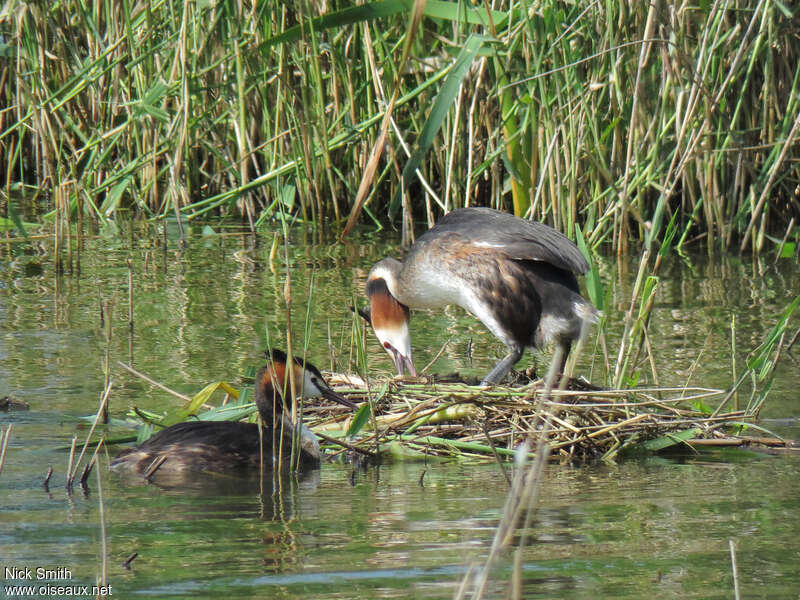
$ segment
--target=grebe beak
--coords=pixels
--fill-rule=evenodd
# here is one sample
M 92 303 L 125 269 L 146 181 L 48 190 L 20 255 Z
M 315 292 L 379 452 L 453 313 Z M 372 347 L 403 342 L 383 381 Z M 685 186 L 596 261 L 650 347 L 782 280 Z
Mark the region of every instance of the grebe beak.
M 307 362 L 303 367 L 302 363 L 296 364 L 294 373 L 296 378 L 298 392 L 308 397 L 322 397 L 340 404 L 352 409 L 358 409 L 358 406 L 348 399 L 333 390 L 327 383 L 317 368 L 313 365 Z
M 340 394 L 336 392 L 323 381 L 321 383 L 317 379 L 317 384 L 323 397 L 329 400 L 334 401 L 354 410 L 358 409 L 360 407 Z
M 416 377 L 417 375 L 414 365 L 410 356 L 405 355 L 392 346 L 388 342 L 384 342 L 384 346 L 391 356 L 400 376 L 404 375 L 405 370 L 406 368 L 411 376 Z

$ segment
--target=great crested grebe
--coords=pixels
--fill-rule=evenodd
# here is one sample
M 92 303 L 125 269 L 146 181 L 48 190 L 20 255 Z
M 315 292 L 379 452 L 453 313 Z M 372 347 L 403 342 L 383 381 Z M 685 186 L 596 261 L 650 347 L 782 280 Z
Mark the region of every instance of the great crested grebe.
M 111 462 L 111 469 L 123 471 L 131 470 L 144 473 L 154 469 L 160 472 L 179 472 L 193 470 L 218 471 L 255 467 L 261 465 L 261 449 L 263 443 L 264 463 L 270 469 L 280 461 L 289 464 L 294 429 L 284 409 L 281 392 L 292 389 L 288 377 L 293 377 L 296 391 L 306 397 L 324 397 L 354 409 L 356 405 L 331 389 L 315 366 L 296 357 L 290 366 L 286 354 L 278 349 L 267 352 L 268 363 L 257 372 L 254 385 L 255 402 L 263 424 L 263 434 L 260 441 L 258 425 L 252 423 L 217 421 L 192 421 L 179 423 L 166 428 L 139 445 L 121 452 Z M 320 447 L 313 433 L 300 422 L 300 466 L 308 468 L 318 467 L 321 457 Z
M 562 371 L 572 343 L 580 337 L 583 323 L 597 321 L 598 311 L 580 295 L 575 273 L 582 274 L 589 270 L 588 262 L 574 243 L 551 227 L 488 208 L 470 207 L 452 211 L 443 217 L 414 243 L 404 262 L 388 257 L 375 264 L 367 276 L 366 294 L 370 302 L 371 323 L 378 339 L 393 359 L 400 375 L 406 370 L 416 376 L 412 361 L 408 324 L 409 308 L 434 309 L 450 304 L 459 305 L 471 313 L 508 347 L 509 351 L 482 380 L 483 384 L 497 384 L 521 358 L 525 348 L 541 348 L 552 340 L 562 348 Z

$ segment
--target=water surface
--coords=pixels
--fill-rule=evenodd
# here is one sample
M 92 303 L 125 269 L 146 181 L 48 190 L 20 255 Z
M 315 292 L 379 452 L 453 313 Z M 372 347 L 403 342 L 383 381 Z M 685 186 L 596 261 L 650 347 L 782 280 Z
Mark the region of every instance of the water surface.
M 80 272 L 55 278 L 46 241 L 35 254 L 14 245 L 0 262 L 0 393 L 30 404 L 30 410 L 0 413 L 0 427 L 14 424 L 4 469 L 0 475 L 0 566 L 63 568 L 73 577 L 49 583 L 93 585 L 104 567 L 114 596 L 166 598 L 451 598 L 466 570 L 485 559 L 505 500 L 506 483 L 496 466 L 439 462 L 388 465 L 356 472 L 346 464 L 330 464 L 300 480 L 285 478 L 262 496 L 255 481 L 221 480 L 172 490 L 130 482 L 106 471 L 107 458 L 85 492 L 63 490 L 68 447 L 73 435 L 86 436 L 84 416 L 95 413 L 101 392 L 106 341 L 100 306 L 111 303 L 113 330 L 110 355 L 189 395 L 207 383 L 223 379 L 239 386 L 248 367 L 256 366 L 266 345 L 285 346 L 284 266 L 280 251 L 270 264 L 271 236 L 201 236 L 198 228 L 184 246 L 136 231 L 116 241 L 93 236 L 81 256 Z M 658 457 L 577 467 L 553 464 L 547 468 L 538 511 L 524 553 L 523 588 L 525 598 L 640 598 L 647 593 L 669 598 L 732 597 L 729 540 L 735 544 L 742 597 L 798 598 L 800 554 L 800 457 L 719 451 L 692 457 Z M 800 286 L 798 265 L 766 259 L 693 257 L 665 264 L 650 328 L 656 372 L 644 368 L 639 374 L 641 384 L 731 386 L 731 318 L 735 317 L 737 372 Z M 294 229 L 290 248 L 293 331 L 301 340 L 310 296 L 310 357 L 321 369 L 356 371 L 352 304 L 359 301 L 368 266 L 392 249 L 391 240 L 366 236 L 350 244 L 323 243 L 310 230 Z M 413 315 L 412 331 L 416 363 L 423 366 L 450 340 L 432 371 L 482 375 L 503 352 L 502 345 L 459 308 Z M 780 434 L 798 438 L 800 370 L 788 360 L 780 366 L 761 424 Z M 607 345 L 613 366 L 636 267 L 635 261 L 598 261 L 606 288 Z M 114 367 L 111 415 L 122 418 L 131 406 L 162 411 L 181 402 Z M 603 377 L 605 361 L 594 334 L 578 369 L 595 380 Z M 505 597 L 513 556 L 506 554 L 493 571 L 491 597 Z M 389 374 L 392 364 L 370 336 L 369 373 Z M 128 257 L 134 268 L 134 335 L 128 329 Z M 49 466 L 55 470 L 48 493 L 41 484 Z M 136 551 L 130 571 L 121 564 Z M 111 425 L 108 436 L 127 432 Z M 26 583 L 6 577 L 4 586 Z

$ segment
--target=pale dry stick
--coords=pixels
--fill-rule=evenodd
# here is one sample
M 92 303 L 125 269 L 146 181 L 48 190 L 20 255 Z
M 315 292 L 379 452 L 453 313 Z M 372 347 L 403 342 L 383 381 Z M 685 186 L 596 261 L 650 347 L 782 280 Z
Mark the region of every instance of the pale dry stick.
M 614 376 L 614 387 L 618 389 L 621 385 L 621 380 L 624 374 L 622 370 L 624 357 L 630 342 L 629 338 L 632 334 L 635 307 L 645 279 L 644 274 L 649 262 L 650 248 L 644 243 L 636 280 L 633 287 L 633 291 L 630 303 L 624 319 L 624 331 L 622 336 L 617 359 Z
M 731 560 L 733 581 L 734 583 L 734 596 L 735 600 L 740 600 L 740 595 L 738 573 L 736 558 L 735 545 L 732 539 L 729 539 L 729 547 Z
M 457 134 L 459 130 L 460 115 L 463 92 L 463 78 L 459 85 L 457 97 L 455 103 L 455 112 L 452 123 L 453 128 L 450 145 L 447 169 L 447 173 L 445 177 L 444 207 L 443 209 L 445 213 L 449 212 L 449 206 L 450 190 L 452 179 L 452 174 L 454 163 Z
M 71 446 L 68 462 L 67 475 L 65 487 L 69 490 L 72 488 L 72 480 L 69 473 L 72 473 L 76 444 L 77 440 L 77 436 L 73 436 Z
M 498 88 L 499 93 L 510 87 L 515 87 L 531 81 L 549 76 L 553 74 L 572 69 L 580 65 L 588 63 L 607 54 L 613 53 L 627 47 L 641 44 L 660 43 L 666 45 L 675 45 L 669 39 L 657 38 L 650 38 L 625 42 L 598 52 L 567 64 L 545 71 L 536 74 L 507 84 Z
M 113 386 L 113 384 L 110 380 L 101 398 L 101 402 L 94 420 L 87 435 L 86 440 L 84 444 L 72 471 L 68 472 L 69 479 L 73 481 L 92 436 L 103 413 L 110 393 Z
M 134 302 L 133 279 L 133 260 L 129 257 L 127 258 L 128 276 L 128 306 L 129 332 L 133 333 L 134 329 L 133 306 Z
M 437 354 L 434 357 L 419 373 L 425 373 L 439 358 L 445 350 L 450 341 L 449 337 L 444 343 Z
M 690 381 L 696 369 L 699 364 L 700 360 L 711 341 L 710 335 L 706 340 L 703 347 L 700 350 L 697 356 L 693 362 L 690 366 L 689 371 L 686 378 L 686 385 L 688 389 L 689 380 Z
M 467 141 L 467 165 L 465 183 L 465 195 L 463 204 L 464 208 L 470 205 L 470 193 L 473 165 L 473 150 L 474 128 L 474 115 L 478 99 L 481 94 L 475 93 L 472 98 L 468 118 Z M 485 57 L 481 57 L 478 72 L 475 89 L 480 89 L 487 62 Z
M 292 326 L 292 280 L 291 275 L 287 224 L 285 217 L 282 221 L 285 268 L 285 277 L 283 295 L 286 317 L 287 368 L 293 365 L 294 357 Z M 290 455 L 290 464 L 293 469 L 299 468 L 300 455 L 299 451 L 300 437 L 300 429 L 298 425 L 301 419 L 298 402 L 295 377 L 290 376 L 288 380 L 288 390 L 291 396 L 291 422 L 294 432 Z M 276 438 L 273 427 L 273 450 L 278 444 L 278 464 L 282 464 L 283 458 L 282 454 L 283 444 L 276 441 L 284 439 L 283 420 L 281 418 L 281 426 L 280 437 Z M 286 389 L 281 392 L 285 398 Z M 287 384 L 284 380 L 284 389 Z
M 169 457 L 165 454 L 162 454 L 153 459 L 153 460 L 147 468 L 143 473 L 143 477 L 145 480 L 149 480 Z
M 525 545 L 533 514 L 538 498 L 544 468 L 552 451 L 551 445 L 547 440 L 553 427 L 550 417 L 554 414 L 550 411 L 545 412 L 545 405 L 542 401 L 537 412 L 541 415 L 540 419 L 544 424 L 539 434 L 534 465 L 534 471 L 529 476 L 534 480 L 525 488 L 528 493 L 527 501 L 524 505 L 525 517 L 517 553 L 520 554 Z M 554 352 L 545 381 L 545 391 L 551 390 L 556 377 L 560 375 L 559 388 L 563 390 L 567 385 L 569 378 L 569 370 L 559 375 L 558 367 L 563 361 L 563 349 L 559 346 Z M 588 331 L 588 325 L 585 320 L 582 325 L 579 341 L 576 347 L 576 354 L 579 354 Z M 518 522 L 520 514 L 514 517 L 514 523 Z M 545 398 L 550 395 L 546 393 Z
M 73 179 L 63 183 L 66 186 L 65 197 L 61 199 L 64 201 L 64 216 L 66 233 L 67 249 L 67 261 L 68 273 L 72 274 L 73 270 L 73 248 L 71 230 L 71 215 L 69 197 L 69 191 L 73 186 L 77 187 L 76 185 L 77 181 Z
M 463 600 L 467 590 L 468 583 L 470 580 L 473 570 L 473 566 L 468 566 L 461 581 L 457 590 L 454 596 L 454 600 Z
M 100 469 L 97 468 L 96 475 L 98 490 L 98 498 L 99 512 L 100 528 L 101 550 L 102 557 L 100 579 L 99 585 L 104 587 L 107 585 L 108 569 L 107 561 L 108 557 L 108 549 L 106 527 L 105 522 L 104 505 L 103 492 L 100 475 Z
M 111 347 L 113 330 L 112 325 L 112 302 L 107 300 L 105 304 L 106 332 L 106 344 L 104 370 L 104 389 L 108 388 L 110 381 L 110 372 L 111 368 L 110 364 L 111 356 Z M 109 419 L 107 403 L 102 412 L 103 423 L 107 424 Z
M 512 515 L 514 511 L 514 505 L 521 495 L 526 471 L 525 465 L 529 452 L 529 445 L 526 440 L 519 448 L 515 456 L 515 460 L 517 469 L 512 483 L 512 487 L 507 496 L 501 513 L 502 517 L 498 525 L 485 563 L 475 577 L 474 590 L 472 598 L 476 600 L 482 597 L 488 580 L 488 573 L 502 547 L 502 542 L 505 538 L 507 530 L 513 529 Z M 468 569 L 467 575 L 471 574 Z
M 545 160 L 540 171 L 540 177 L 536 189 L 534 199 L 525 215 L 526 218 L 534 218 L 540 197 L 545 175 L 549 170 L 549 166 L 556 142 L 560 135 L 561 127 L 559 126 L 554 133 L 549 145 Z
M 181 243 L 185 242 L 185 234 L 181 218 L 180 203 L 181 198 L 185 196 L 185 189 L 180 185 L 181 173 L 183 169 L 183 155 L 187 137 L 187 131 L 189 123 L 189 92 L 188 85 L 186 51 L 187 46 L 186 37 L 187 23 L 189 19 L 188 11 L 190 5 L 187 1 L 184 5 L 178 37 L 177 48 L 172 64 L 169 83 L 173 85 L 175 78 L 180 77 L 181 99 L 176 116 L 171 125 L 170 132 L 174 136 L 174 129 L 179 127 L 178 142 L 176 146 L 176 152 L 170 163 L 168 192 L 172 202 L 172 206 L 179 229 Z
M 171 389 L 147 376 L 128 365 L 118 360 L 117 364 L 128 372 L 145 381 L 151 385 L 160 389 L 186 402 L 190 402 L 191 398 Z
M 647 326 L 644 326 L 642 330 L 644 343 L 648 359 L 653 377 L 653 381 L 657 387 L 660 385 L 656 367 L 653 349 L 650 340 Z M 687 383 L 688 385 L 688 380 L 691 376 L 691 371 L 687 379 Z M 649 308 L 648 310 L 648 322 L 649 320 Z
M 643 43 L 640 48 L 639 58 L 633 92 L 630 120 L 628 127 L 628 140 L 623 180 L 620 186 L 620 201 L 618 207 L 621 214 L 626 214 L 628 201 L 628 185 L 631 170 L 633 149 L 636 139 L 636 122 L 640 90 L 641 76 L 651 47 L 650 43 Z M 656 3 L 650 3 L 643 39 L 648 39 L 652 33 L 654 25 L 656 9 Z M 621 226 L 618 234 L 620 240 L 616 246 L 617 254 L 620 255 L 622 251 L 622 239 L 625 227 Z M 624 219 L 620 222 L 625 223 Z
M 5 460 L 7 446 L 13 424 L 10 423 L 7 428 L 5 432 L 0 432 L 0 472 L 2 472 L 3 467 Z
M 493 455 L 498 466 L 508 485 L 510 490 L 512 486 L 512 481 L 503 462 L 500 457 L 493 440 L 487 428 L 485 420 L 481 422 L 481 424 L 484 435 L 491 449 Z

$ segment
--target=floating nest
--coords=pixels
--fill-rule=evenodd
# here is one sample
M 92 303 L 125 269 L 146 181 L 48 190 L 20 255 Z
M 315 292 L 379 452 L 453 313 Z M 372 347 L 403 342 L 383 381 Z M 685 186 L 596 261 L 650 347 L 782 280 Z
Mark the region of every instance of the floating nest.
M 457 382 L 374 380 L 369 388 L 362 381 L 335 375 L 330 380 L 340 392 L 357 402 L 373 403 L 374 416 L 366 407 L 355 414 L 335 408 L 305 408 L 304 420 L 325 442 L 361 456 L 405 458 L 433 456 L 489 460 L 510 459 L 525 441 L 534 449 L 543 437 L 551 449 L 551 458 L 576 462 L 612 458 L 621 453 L 652 452 L 673 448 L 692 451 L 699 446 L 757 446 L 762 448 L 797 449 L 795 444 L 773 436 L 756 437 L 743 435 L 745 431 L 764 431 L 753 425 L 756 416 L 741 410 L 722 412 L 727 400 L 724 390 L 697 387 L 602 390 L 573 379 L 568 389 L 547 391 L 541 379 L 520 387 L 476 387 Z

